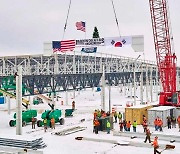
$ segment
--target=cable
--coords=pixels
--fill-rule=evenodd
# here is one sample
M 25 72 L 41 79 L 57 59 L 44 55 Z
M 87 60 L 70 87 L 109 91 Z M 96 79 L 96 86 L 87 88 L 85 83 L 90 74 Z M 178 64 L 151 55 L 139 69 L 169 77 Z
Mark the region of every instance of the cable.
M 71 4 L 71 0 L 70 1 L 68 9 L 67 17 L 65 22 L 63 34 L 62 41 L 64 39 L 65 31 L 66 31 L 67 23 L 69 15 L 70 8 Z
M 118 20 L 116 14 L 115 8 L 114 5 L 113 0 L 111 0 L 113 8 L 116 21 L 117 26 L 118 28 L 119 36 L 121 37 L 119 25 Z

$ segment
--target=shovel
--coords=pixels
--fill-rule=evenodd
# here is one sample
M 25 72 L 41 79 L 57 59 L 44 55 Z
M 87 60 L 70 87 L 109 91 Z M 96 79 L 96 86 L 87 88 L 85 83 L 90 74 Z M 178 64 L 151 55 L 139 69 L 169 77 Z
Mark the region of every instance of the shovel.
M 166 150 L 173 149 L 176 147 L 173 145 L 169 145 L 167 144 L 165 148 L 161 151 L 161 153 Z

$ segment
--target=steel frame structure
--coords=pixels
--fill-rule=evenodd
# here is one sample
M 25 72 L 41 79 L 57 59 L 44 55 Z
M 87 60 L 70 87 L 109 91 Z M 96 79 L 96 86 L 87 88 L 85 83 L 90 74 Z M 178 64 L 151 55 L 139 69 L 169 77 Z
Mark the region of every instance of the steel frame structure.
M 32 55 L 9 57 L 1 57 L 0 63 L 1 69 L 0 68 L 1 76 L 5 76 L 11 75 L 15 73 L 18 66 L 22 65 L 23 71 L 23 83 L 30 89 L 30 93 L 26 93 L 26 95 L 34 95 L 35 89 L 39 93 L 45 93 L 53 91 L 58 91 L 77 90 L 83 88 L 88 88 L 95 87 L 99 86 L 102 74 L 102 64 L 105 68 L 105 74 L 106 84 L 111 85 L 126 85 L 126 84 L 134 81 L 133 71 L 137 72 L 135 73 L 135 79 L 136 83 L 140 82 L 140 74 L 143 73 L 144 80 L 144 84 L 147 84 L 146 79 L 150 83 L 151 78 L 158 85 L 157 69 L 156 65 L 152 62 L 141 60 L 134 61 L 136 59 L 106 54 L 86 54 L 86 55 L 75 53 L 69 55 L 63 54 L 47 56 L 39 55 Z M 136 70 L 134 70 L 135 63 L 136 61 Z M 2 83 L 2 77 L 0 79 L 0 84 Z M 150 75 L 153 74 L 153 77 Z
M 17 70 L 18 66 L 22 65 L 23 71 L 23 75 L 41 75 L 62 74 L 73 74 L 98 73 L 102 73 L 102 65 L 106 66 L 105 67 L 105 72 L 109 73 L 112 72 L 132 72 L 134 68 L 134 64 L 135 58 L 131 58 L 114 55 L 106 54 L 81 54 L 74 52 L 75 53 L 70 55 L 64 54 L 55 54 L 50 56 L 36 55 L 13 56 L 11 57 L 0 57 L 0 76 L 6 76 L 13 75 Z M 137 60 L 136 63 L 136 72 L 141 71 L 139 70 L 143 67 L 146 71 L 146 66 L 148 69 L 148 67 L 153 65 L 153 68 L 156 68 L 155 62 L 151 61 Z M 143 62 L 143 66 L 142 65 Z

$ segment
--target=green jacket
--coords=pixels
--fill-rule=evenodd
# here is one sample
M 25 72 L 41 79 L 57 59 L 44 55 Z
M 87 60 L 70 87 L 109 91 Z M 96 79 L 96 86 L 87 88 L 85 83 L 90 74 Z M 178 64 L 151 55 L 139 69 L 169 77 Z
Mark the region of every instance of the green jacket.
M 133 127 L 137 127 L 137 121 L 135 122 L 133 122 Z
M 118 113 L 118 118 L 121 119 L 122 119 L 122 114 L 120 113 Z
M 45 124 L 47 124 L 47 119 L 44 119 L 43 122 Z
M 107 122 L 107 128 L 110 128 L 110 122 Z

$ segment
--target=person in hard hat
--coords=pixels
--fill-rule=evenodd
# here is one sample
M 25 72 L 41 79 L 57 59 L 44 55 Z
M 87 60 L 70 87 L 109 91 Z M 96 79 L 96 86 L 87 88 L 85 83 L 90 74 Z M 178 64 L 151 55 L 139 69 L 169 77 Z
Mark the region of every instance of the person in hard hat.
M 144 131 L 145 133 L 147 128 L 148 124 L 147 126 L 147 121 L 145 119 L 142 124 Z
M 134 119 L 133 126 L 133 132 L 136 132 L 137 125 L 137 121 L 135 120 Z
M 177 119 L 178 124 L 179 128 L 179 133 L 180 131 L 180 114 Z
M 98 119 L 95 119 L 94 121 L 95 133 L 96 134 L 98 134 L 98 131 L 100 123 L 99 123 Z
M 162 129 L 163 123 L 162 119 L 159 118 L 158 121 L 157 125 L 158 125 L 160 131 L 162 132 L 163 130 Z
M 117 123 L 117 115 L 118 117 L 116 110 L 114 113 L 115 123 Z
M 75 101 L 73 101 L 72 104 L 72 109 L 75 110 Z
M 106 124 L 107 130 L 107 134 L 110 134 L 110 129 L 111 125 L 109 121 L 107 121 L 107 126 Z
M 157 117 L 154 121 L 155 131 L 158 131 L 159 127 L 158 126 L 158 119 Z
M 118 115 L 119 122 L 123 121 L 122 120 L 122 114 L 123 113 L 119 112 Z
M 44 126 L 44 130 L 46 133 L 47 129 L 47 119 L 46 117 L 43 121 Z
M 119 123 L 120 131 L 121 132 L 123 132 L 123 123 L 122 119 Z
M 36 119 L 35 117 L 32 117 L 32 129 L 35 129 L 35 125 Z
M 176 128 L 176 119 L 173 115 L 171 119 L 172 123 L 172 128 Z
M 131 124 L 130 120 L 129 123 L 128 121 L 126 125 L 127 131 L 129 131 L 130 133 Z
M 151 137 L 150 129 L 148 127 L 146 130 L 146 137 L 144 143 L 148 142 L 147 141 L 148 139 L 150 144 L 151 142 L 150 135 Z
M 55 129 L 55 120 L 53 116 L 51 119 L 51 128 L 54 129 Z
M 160 154 L 162 153 L 157 150 L 159 147 L 158 141 L 158 137 L 156 136 L 154 139 L 153 143 L 152 144 L 154 148 L 154 154 L 157 154 L 155 153 Z

